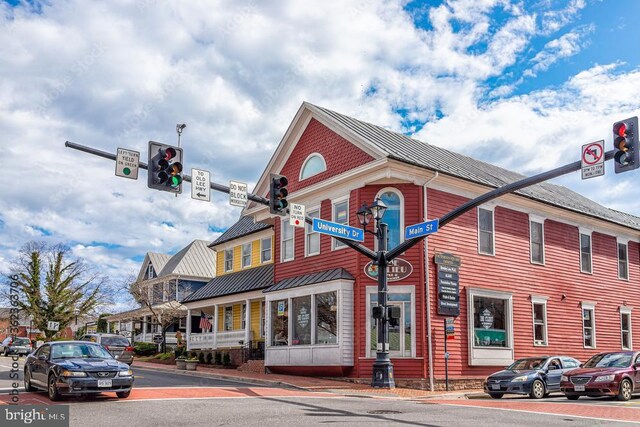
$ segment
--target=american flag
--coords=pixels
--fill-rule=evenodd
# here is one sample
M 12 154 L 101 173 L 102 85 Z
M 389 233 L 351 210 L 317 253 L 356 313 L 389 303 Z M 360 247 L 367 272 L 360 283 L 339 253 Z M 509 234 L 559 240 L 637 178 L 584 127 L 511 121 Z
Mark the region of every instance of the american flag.
M 212 325 L 207 315 L 202 311 L 201 310 L 201 314 L 199 326 L 201 330 L 209 330 L 212 326 Z

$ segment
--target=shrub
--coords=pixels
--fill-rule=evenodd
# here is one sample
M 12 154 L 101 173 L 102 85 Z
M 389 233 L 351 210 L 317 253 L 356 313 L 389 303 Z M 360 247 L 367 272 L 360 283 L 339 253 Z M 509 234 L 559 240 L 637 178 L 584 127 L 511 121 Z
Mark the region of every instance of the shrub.
M 199 363 L 204 364 L 205 362 L 205 356 L 203 352 L 200 352 L 198 355 L 198 359 Z
M 218 352 L 216 352 L 214 358 L 216 366 L 217 365 L 221 365 L 222 363 L 222 354 Z
M 206 358 L 206 362 L 207 364 L 211 364 L 212 362 L 213 356 L 211 352 L 209 352 L 208 354 L 207 352 Z
M 187 354 L 186 348 L 184 347 L 176 347 L 175 350 L 175 357 L 177 358 L 181 357 L 182 358 L 186 358 Z
M 198 357 L 198 352 L 194 351 L 191 351 L 189 359 L 197 359 Z
M 222 360 L 222 364 L 225 366 L 226 366 L 230 365 L 231 361 L 231 359 L 229 353 L 224 353 Z
M 152 343 L 139 342 L 135 342 L 137 343 L 134 343 L 134 354 L 138 355 L 139 356 L 148 356 L 153 355 L 157 353 L 157 345 Z
M 167 360 L 173 357 L 173 354 L 168 352 L 169 353 L 163 353 L 158 356 L 159 359 L 162 360 Z

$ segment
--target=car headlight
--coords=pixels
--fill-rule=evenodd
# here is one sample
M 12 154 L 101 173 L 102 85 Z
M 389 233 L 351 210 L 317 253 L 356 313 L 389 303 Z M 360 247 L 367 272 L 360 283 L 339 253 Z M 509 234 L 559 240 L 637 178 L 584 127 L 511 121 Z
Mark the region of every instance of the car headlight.
M 528 380 L 528 376 L 526 375 L 522 376 L 520 376 L 515 378 L 510 381 L 512 382 L 524 382 Z
M 78 371 L 72 371 L 66 370 L 62 372 L 62 376 L 65 377 L 85 377 L 88 375 L 84 372 Z
M 561 377 L 561 381 L 568 381 L 568 377 L 566 375 L 562 375 Z
M 123 377 L 129 377 L 133 375 L 133 373 L 131 369 L 127 370 L 119 371 L 118 376 Z
M 614 381 L 615 377 L 615 375 L 611 374 L 612 375 L 607 375 L 599 376 L 593 381 L 595 382 L 609 382 Z

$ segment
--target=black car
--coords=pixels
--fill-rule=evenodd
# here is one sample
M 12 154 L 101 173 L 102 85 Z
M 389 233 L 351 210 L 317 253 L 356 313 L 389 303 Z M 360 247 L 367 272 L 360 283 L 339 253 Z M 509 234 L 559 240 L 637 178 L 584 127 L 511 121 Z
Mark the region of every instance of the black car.
M 26 358 L 24 369 L 24 378 L 25 390 L 29 392 L 39 389 L 46 390 L 51 401 L 59 401 L 62 395 L 79 395 L 94 394 L 106 392 L 115 392 L 119 398 L 127 398 L 130 394 L 134 381 L 134 376 L 128 365 L 117 360 L 102 346 L 96 343 L 78 341 L 47 342 Z
M 493 398 L 501 398 L 505 394 L 515 394 L 528 395 L 532 398 L 539 399 L 546 396 L 552 392 L 560 391 L 560 382 L 563 372 L 580 367 L 580 362 L 572 357 L 564 356 L 542 356 L 517 360 L 504 370 L 494 373 L 487 378 L 484 385 L 484 390 Z

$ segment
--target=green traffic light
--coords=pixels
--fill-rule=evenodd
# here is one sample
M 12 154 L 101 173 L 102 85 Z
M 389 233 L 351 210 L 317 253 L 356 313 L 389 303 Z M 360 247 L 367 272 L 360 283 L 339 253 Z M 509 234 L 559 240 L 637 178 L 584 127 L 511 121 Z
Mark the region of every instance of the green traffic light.
M 181 176 L 171 176 L 169 183 L 172 188 L 176 188 L 181 184 L 182 180 Z

